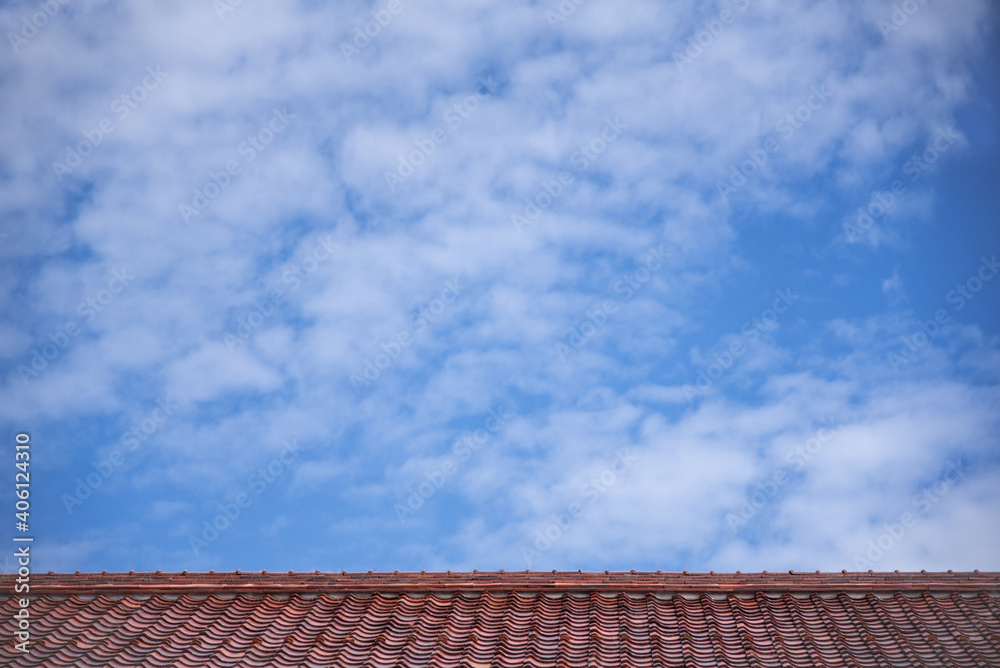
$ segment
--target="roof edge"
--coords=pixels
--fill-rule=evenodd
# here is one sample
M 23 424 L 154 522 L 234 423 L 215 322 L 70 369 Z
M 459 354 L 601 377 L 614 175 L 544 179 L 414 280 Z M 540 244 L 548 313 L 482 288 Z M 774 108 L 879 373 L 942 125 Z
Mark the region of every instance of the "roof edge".
M 833 573 L 792 571 L 777 573 L 715 573 L 612 571 L 597 572 L 569 571 L 375 572 L 351 573 L 242 571 L 234 572 L 114 573 L 66 573 L 30 574 L 27 595 L 220 594 L 320 594 L 503 592 L 576 592 L 722 594 L 735 593 L 877 593 L 896 592 L 969 593 L 984 592 L 1000 594 L 1000 572 L 847 572 Z M 14 592 L 18 575 L 0 575 L 0 596 Z

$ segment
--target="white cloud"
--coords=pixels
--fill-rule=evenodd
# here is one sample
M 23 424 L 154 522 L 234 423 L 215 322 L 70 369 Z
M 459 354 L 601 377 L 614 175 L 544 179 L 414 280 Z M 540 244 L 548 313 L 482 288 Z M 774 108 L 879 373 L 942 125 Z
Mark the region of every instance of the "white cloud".
M 876 25 L 893 3 L 754 0 L 695 61 L 678 70 L 673 57 L 718 10 L 690 2 L 587 3 L 553 30 L 544 13 L 556 3 L 414 2 L 348 63 L 339 49 L 371 15 L 366 3 L 242 5 L 220 22 L 209 3 L 74 2 L 17 54 L 2 60 L 0 208 L 4 217 L 0 304 L 13 317 L 0 328 L 0 346 L 12 372 L 0 384 L 0 412 L 8 422 L 44 420 L 63 425 L 140 415 L 165 393 L 186 407 L 150 446 L 149 467 L 129 478 L 157 518 L 173 512 L 169 494 L 208 498 L 235 485 L 286 437 L 310 443 L 294 478 L 319 497 L 389 520 L 398 478 L 441 456 L 455 435 L 500 402 L 520 415 L 455 483 L 457 532 L 450 542 L 399 548 L 432 560 L 499 561 L 548 514 L 569 503 L 585 476 L 619 447 L 636 447 L 642 463 L 587 512 L 582 526 L 548 552 L 555 560 L 586 553 L 600 560 L 669 552 L 745 570 L 765 561 L 834 563 L 869 529 L 868 514 L 935 471 L 951 452 L 985 457 L 975 439 L 989 439 L 991 389 L 961 378 L 964 369 L 996 378 L 996 343 L 947 333 L 899 378 L 885 365 L 886 339 L 905 330 L 905 316 L 796 315 L 754 347 L 706 396 L 688 403 L 682 388 L 733 330 L 712 321 L 722 287 L 759 273 L 740 246 L 777 213 L 817 227 L 820 213 L 855 209 L 898 175 L 910 148 L 949 124 L 974 93 L 969 73 L 983 41 L 988 2 L 926 3 L 900 30 L 883 38 Z M 775 504 L 775 537 L 758 546 L 730 536 L 720 518 L 789 445 L 830 415 L 845 421 L 827 462 Z M 653 245 L 676 248 L 675 259 L 564 364 L 554 346 Z M 486 76 L 500 83 L 395 193 L 383 175 L 445 121 L 445 110 L 474 92 Z M 834 91 L 726 204 L 716 186 L 808 99 L 815 85 Z M 51 168 L 94 127 L 157 65 L 169 73 L 62 182 Z M 905 249 L 908 224 L 934 197 L 921 182 L 872 233 L 869 242 Z M 81 335 L 26 386 L 15 370 L 68 319 L 81 321 Z M 518 235 L 509 218 L 565 169 L 575 177 L 532 229 Z M 292 292 L 283 269 L 303 259 L 320 233 L 335 236 L 341 251 Z M 234 353 L 224 341 L 255 301 L 279 288 L 286 300 Z M 389 341 L 409 330 L 413 341 L 367 390 L 357 394 L 349 381 Z M 137 277 L 99 317 L 85 323 L 76 309 L 124 265 Z M 189 225 L 177 210 L 233 160 L 241 170 Z M 946 561 L 952 547 L 935 551 L 928 532 L 945 530 L 930 516 L 892 559 Z M 419 333 L 413 321 L 457 275 L 470 287 Z M 249 159 L 241 144 L 266 127 L 276 107 L 295 115 L 288 128 Z M 581 167 L 576 153 L 599 137 L 607 118 L 626 124 L 621 136 Z M 991 470 L 986 464 L 949 502 L 956 513 Z M 17 25 L 27 4 L 0 9 L 0 25 Z M 85 459 L 98 447 L 83 437 L 62 443 Z M 902 281 L 896 273 L 882 286 L 890 300 L 902 300 Z M 801 334 L 806 318 L 828 349 Z M 355 507 L 358 497 L 386 508 Z

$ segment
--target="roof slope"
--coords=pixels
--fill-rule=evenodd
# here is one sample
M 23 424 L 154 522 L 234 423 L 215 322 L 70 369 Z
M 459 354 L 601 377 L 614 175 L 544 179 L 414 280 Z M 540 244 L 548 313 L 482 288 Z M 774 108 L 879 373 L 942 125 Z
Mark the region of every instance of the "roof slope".
M 866 574 L 497 573 L 268 574 L 264 573 L 31 575 L 32 641 L 27 656 L 5 641 L 0 650 L 0 666 L 339 666 L 434 666 L 583 668 L 590 666 L 1000 666 L 1000 573 Z M 9 597 L 0 608 L 0 626 L 9 638 L 18 601 Z M 0 596 L 11 593 L 14 576 L 1 576 Z

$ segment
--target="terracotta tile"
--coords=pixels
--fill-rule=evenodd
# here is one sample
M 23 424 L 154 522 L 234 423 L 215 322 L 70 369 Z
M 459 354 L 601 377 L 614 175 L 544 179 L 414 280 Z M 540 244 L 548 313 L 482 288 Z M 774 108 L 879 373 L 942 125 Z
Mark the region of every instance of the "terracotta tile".
M 201 573 L 38 575 L 32 581 L 34 628 L 31 654 L 24 656 L 8 643 L 0 647 L 0 666 L 231 666 L 514 667 L 534 666 L 550 668 L 686 666 L 1000 666 L 1000 576 L 995 573 L 730 574 L 664 573 L 401 573 L 323 574 Z M 0 623 L 9 629 L 16 608 L 14 599 L 0 600 Z

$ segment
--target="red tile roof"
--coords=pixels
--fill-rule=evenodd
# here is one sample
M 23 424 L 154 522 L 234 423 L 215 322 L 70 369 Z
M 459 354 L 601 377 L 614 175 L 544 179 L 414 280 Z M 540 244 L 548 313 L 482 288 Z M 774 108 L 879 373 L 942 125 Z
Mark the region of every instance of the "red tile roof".
M 589 667 L 704 666 L 1000 666 L 1000 573 L 759 573 L 749 574 L 510 572 L 476 573 L 203 573 L 55 574 L 31 576 L 31 641 L 28 655 L 16 650 L 10 641 L 18 599 L 1 600 L 0 622 L 5 638 L 0 653 L 1 666 L 207 666 L 244 667 L 395 666 L 583 668 Z M 11 594 L 15 576 L 0 576 L 0 597 Z

